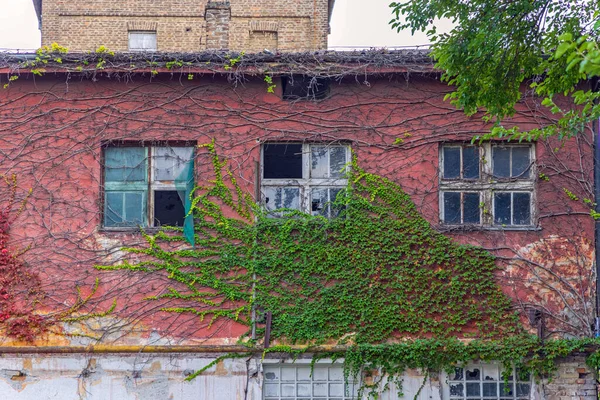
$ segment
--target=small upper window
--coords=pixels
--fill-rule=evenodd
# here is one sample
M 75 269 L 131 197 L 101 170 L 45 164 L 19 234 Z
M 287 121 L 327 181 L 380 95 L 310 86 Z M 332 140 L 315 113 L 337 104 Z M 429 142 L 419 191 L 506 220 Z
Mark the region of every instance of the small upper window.
M 129 51 L 136 52 L 146 52 L 157 51 L 157 36 L 155 31 L 129 31 Z
M 183 226 L 187 214 L 186 201 L 193 187 L 193 147 L 169 147 L 122 146 L 120 147 L 105 147 L 104 152 L 104 226 L 108 228 L 127 228 L 157 226 Z
M 293 76 L 282 77 L 283 99 L 286 100 L 320 100 L 326 98 L 329 92 L 329 80 L 325 78 L 291 75 Z
M 281 215 L 280 209 L 291 209 L 324 216 L 329 218 L 337 216 L 340 210 L 333 206 L 337 197 L 345 188 L 347 184 L 346 170 L 350 157 L 349 147 L 345 145 L 330 145 L 287 143 L 272 143 L 263 145 L 262 154 L 263 159 L 262 170 L 262 192 L 263 202 L 267 210 L 271 211 L 273 215 Z

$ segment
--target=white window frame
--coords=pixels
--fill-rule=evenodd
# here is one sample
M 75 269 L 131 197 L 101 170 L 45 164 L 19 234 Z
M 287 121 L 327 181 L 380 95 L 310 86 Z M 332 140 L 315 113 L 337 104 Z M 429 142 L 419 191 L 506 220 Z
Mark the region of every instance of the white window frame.
M 346 167 L 346 172 L 351 159 L 351 150 L 349 145 L 345 144 L 302 143 L 302 178 L 292 179 L 264 179 L 264 145 L 270 145 L 301 144 L 296 142 L 266 142 L 261 147 L 261 155 L 260 174 L 261 180 L 260 184 L 261 188 L 261 204 L 265 205 L 265 188 L 299 188 L 300 206 L 299 211 L 312 214 L 312 189 L 326 188 L 339 189 L 345 189 L 348 184 L 348 178 L 315 178 L 311 177 L 311 163 L 312 153 L 311 149 L 314 147 L 324 147 L 329 148 L 338 147 L 342 147 L 346 149 L 345 159 Z M 275 216 L 279 216 L 279 213 L 271 213 Z M 330 199 L 331 202 L 336 199 Z M 328 159 L 330 153 L 328 152 Z
M 313 364 L 315 368 L 337 368 L 342 375 L 341 380 L 332 381 L 331 379 L 323 380 L 316 380 L 314 374 L 310 376 L 310 380 L 300 381 L 298 379 L 286 381 L 280 378 L 279 383 L 280 387 L 279 396 L 267 396 L 265 389 L 265 384 L 270 384 L 266 378 L 266 374 L 270 368 L 284 368 L 289 370 L 298 368 L 311 369 L 312 360 L 308 359 L 298 359 L 293 361 L 287 360 L 269 359 L 267 358 L 262 361 L 262 370 L 263 382 L 261 386 L 262 396 L 263 400 L 295 399 L 326 400 L 331 398 L 345 400 L 356 399 L 358 391 L 360 387 L 360 381 L 355 381 L 349 376 L 348 389 L 349 393 L 346 396 L 346 383 L 343 377 L 343 363 L 340 359 L 334 362 L 330 359 L 325 359 L 319 360 Z M 297 396 L 297 392 L 292 396 L 288 396 L 282 397 L 281 385 L 286 383 L 290 385 L 307 384 L 313 385 L 314 383 L 318 383 L 326 384 L 328 388 L 330 383 L 344 385 L 344 395 L 342 396 L 315 394 L 312 387 L 310 396 L 305 395 Z
M 531 373 L 528 381 L 518 380 L 516 368 L 513 367 L 512 374 L 513 379 L 512 384 L 513 394 L 501 393 L 500 385 L 505 383 L 502 374 L 502 365 L 494 362 L 474 362 L 459 366 L 459 368 L 463 368 L 463 379 L 459 381 L 451 380 L 452 376 L 443 371 L 443 398 L 450 400 L 464 400 L 468 399 L 485 400 L 492 400 L 496 399 L 507 400 L 523 400 L 531 398 L 534 385 L 531 378 Z M 481 375 L 479 380 L 469 382 L 466 378 L 466 370 L 470 368 L 479 368 Z M 496 383 L 496 396 L 483 396 L 483 383 Z M 480 383 L 479 396 L 471 395 L 467 397 L 467 390 L 466 383 Z M 463 393 L 462 397 L 458 396 L 450 396 L 450 385 L 463 383 Z M 498 374 L 496 380 L 492 380 L 486 381 L 484 375 L 483 370 L 488 368 L 496 370 Z M 517 384 L 529 384 L 529 394 L 525 396 L 517 396 Z
M 128 51 L 133 52 L 154 52 L 158 51 L 158 47 L 157 32 L 155 31 L 130 30 L 129 30 L 128 33 Z M 154 38 L 154 48 L 150 47 L 138 48 L 131 46 L 132 42 L 132 36 L 136 35 L 152 35 Z
M 535 143 L 521 144 L 523 143 L 488 142 L 478 145 L 480 158 L 479 167 L 480 174 L 479 179 L 462 179 L 463 168 L 462 149 L 460 159 L 461 178 L 444 179 L 444 147 L 459 147 L 474 146 L 468 143 L 458 143 L 446 142 L 439 145 L 439 220 L 441 225 L 451 227 L 481 227 L 486 229 L 519 230 L 526 230 L 537 229 L 536 187 L 537 175 L 535 152 Z M 495 224 L 495 207 L 494 196 L 495 192 L 518 192 L 530 194 L 530 225 L 507 225 Z M 530 166 L 528 178 L 498 178 L 493 175 L 493 147 L 525 147 L 529 149 Z M 463 206 L 461 203 L 461 224 L 452 224 L 444 222 L 445 211 L 444 206 L 444 192 L 455 192 L 480 193 L 480 201 L 481 211 L 479 224 L 462 224 Z M 511 218 L 512 220 L 513 209 L 511 205 Z
M 103 161 L 102 170 L 104 187 L 103 188 L 102 229 L 107 230 L 135 230 L 140 227 L 149 228 L 158 227 L 155 223 L 155 191 L 177 191 L 177 187 L 174 181 L 156 179 L 156 168 L 154 164 L 154 155 L 157 148 L 187 148 L 192 150 L 192 160 L 195 159 L 195 145 L 189 145 L 181 146 L 168 144 L 161 146 L 137 145 L 133 143 L 114 146 L 103 146 L 103 153 L 109 148 L 141 148 L 145 149 L 145 160 L 146 178 L 144 182 L 137 183 L 119 182 L 106 182 L 106 165 Z M 138 226 L 106 226 L 106 194 L 112 191 L 120 191 L 127 192 L 127 188 L 132 185 L 138 187 L 145 186 L 144 191 L 146 198 L 144 199 L 146 211 L 144 215 L 145 219 L 144 223 Z

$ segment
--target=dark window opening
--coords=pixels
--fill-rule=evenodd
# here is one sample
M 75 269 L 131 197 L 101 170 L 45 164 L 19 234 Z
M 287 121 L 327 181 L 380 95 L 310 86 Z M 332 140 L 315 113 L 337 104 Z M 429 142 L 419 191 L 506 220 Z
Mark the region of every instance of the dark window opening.
M 185 211 L 183 203 L 177 191 L 154 191 L 154 226 L 183 226 L 185 217 Z
M 263 158 L 264 164 L 263 179 L 302 179 L 302 144 L 265 144 L 263 148 Z
M 283 100 L 320 100 L 326 98 L 329 92 L 329 79 L 325 78 L 302 76 L 291 76 L 282 78 Z

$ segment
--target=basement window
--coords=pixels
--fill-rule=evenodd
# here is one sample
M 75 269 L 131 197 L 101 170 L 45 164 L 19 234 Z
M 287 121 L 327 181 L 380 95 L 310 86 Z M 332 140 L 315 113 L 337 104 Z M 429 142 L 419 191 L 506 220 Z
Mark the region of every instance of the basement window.
M 494 364 L 472 364 L 455 368 L 453 373 L 446 375 L 446 383 L 444 387 L 445 394 L 444 398 L 455 400 L 461 399 L 466 400 L 492 399 L 505 400 L 524 400 L 530 398 L 531 390 L 531 374 L 523 370 L 518 370 L 514 368 L 508 372 L 508 378 L 505 382 L 501 366 Z
M 289 143 L 269 143 L 262 146 L 262 201 L 271 216 L 282 216 L 286 210 L 295 210 L 329 218 L 336 217 L 342 209 L 338 206 L 334 205 L 336 198 L 342 194 L 347 185 L 347 166 L 350 160 L 350 151 L 348 145 L 332 145 Z
M 313 400 L 342 400 L 357 399 L 359 384 L 350 377 L 346 383 L 344 377 L 343 366 L 334 364 L 317 364 L 312 367 L 308 365 L 272 364 L 263 364 L 264 381 L 263 388 L 263 400 L 297 399 Z
M 459 143 L 442 145 L 440 149 L 440 220 L 442 224 L 459 226 L 474 225 L 512 229 L 532 227 L 534 223 L 535 176 L 533 172 L 534 146 L 519 144 L 499 144 L 485 143 L 480 146 Z
M 329 93 L 329 79 L 325 78 L 293 75 L 291 76 L 285 76 L 281 78 L 282 82 L 283 96 L 283 100 L 321 100 L 327 97 Z
M 128 36 L 128 47 L 129 51 L 134 52 L 152 52 L 157 51 L 157 35 L 155 31 L 129 31 Z
M 103 224 L 105 228 L 127 228 L 169 226 L 183 226 L 189 209 L 189 196 L 193 186 L 193 163 L 194 147 L 160 146 L 124 146 L 104 147 L 104 219 Z

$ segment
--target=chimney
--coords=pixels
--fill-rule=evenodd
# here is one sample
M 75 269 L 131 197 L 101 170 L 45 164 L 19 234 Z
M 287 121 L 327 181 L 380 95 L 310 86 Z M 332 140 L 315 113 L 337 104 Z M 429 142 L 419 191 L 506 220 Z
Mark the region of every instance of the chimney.
M 206 28 L 206 50 L 228 50 L 229 46 L 229 27 L 231 16 L 231 9 L 229 1 L 209 1 L 206 6 L 205 12 Z

